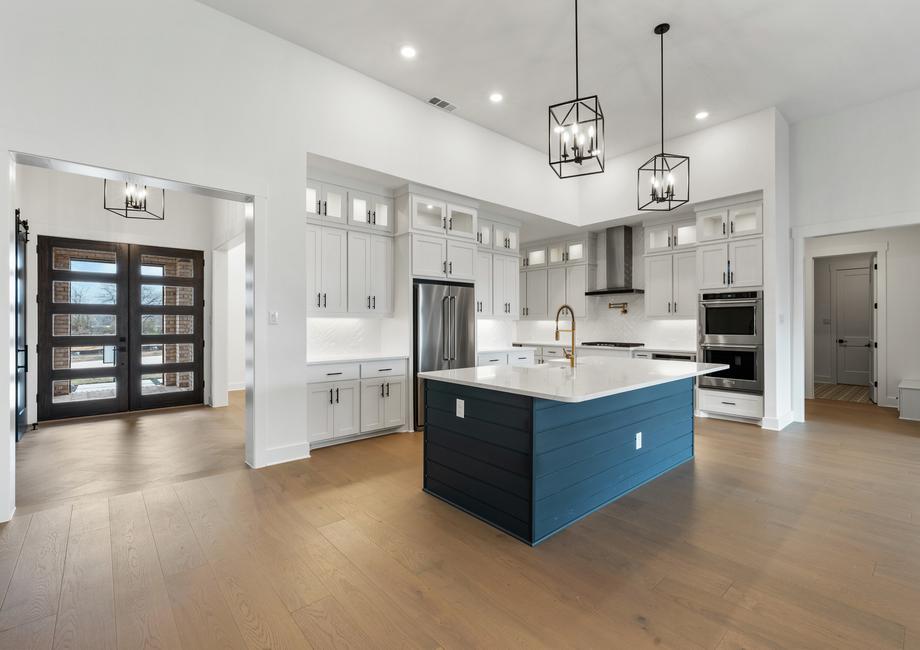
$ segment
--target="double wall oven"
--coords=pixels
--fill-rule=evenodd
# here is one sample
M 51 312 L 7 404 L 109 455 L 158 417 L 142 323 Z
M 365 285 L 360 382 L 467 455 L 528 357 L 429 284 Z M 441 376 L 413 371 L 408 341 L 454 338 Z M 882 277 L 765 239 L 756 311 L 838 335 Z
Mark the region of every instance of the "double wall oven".
M 706 363 L 716 363 L 728 365 L 728 369 L 698 378 L 700 387 L 762 394 L 764 386 L 763 291 L 734 291 L 716 293 L 701 293 L 699 304 L 699 361 Z

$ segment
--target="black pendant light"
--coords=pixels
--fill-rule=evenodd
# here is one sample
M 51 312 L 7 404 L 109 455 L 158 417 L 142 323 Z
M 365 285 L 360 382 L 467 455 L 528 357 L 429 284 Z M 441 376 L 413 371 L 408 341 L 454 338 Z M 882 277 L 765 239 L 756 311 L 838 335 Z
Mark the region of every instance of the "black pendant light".
M 604 121 L 602 108 L 596 95 L 581 97 L 579 85 L 578 34 L 578 0 L 574 0 L 575 4 L 575 99 L 549 106 L 548 117 L 548 147 L 549 165 L 560 178 L 565 178 L 600 173 L 604 172 Z
M 159 189 L 149 190 L 147 186 L 132 182 L 125 182 L 123 196 L 119 193 L 119 197 L 111 197 L 107 179 L 104 179 L 104 209 L 126 218 L 152 220 L 165 220 L 165 189 Z M 148 197 L 156 198 L 148 204 Z M 118 187 L 113 181 L 113 186 L 117 192 Z
M 663 38 L 670 28 L 669 24 L 663 23 L 654 27 L 654 33 L 660 37 L 661 111 L 661 153 L 655 155 L 638 169 L 637 202 L 639 211 L 668 211 L 689 202 L 690 160 L 688 156 L 666 153 L 664 149 L 664 89 Z

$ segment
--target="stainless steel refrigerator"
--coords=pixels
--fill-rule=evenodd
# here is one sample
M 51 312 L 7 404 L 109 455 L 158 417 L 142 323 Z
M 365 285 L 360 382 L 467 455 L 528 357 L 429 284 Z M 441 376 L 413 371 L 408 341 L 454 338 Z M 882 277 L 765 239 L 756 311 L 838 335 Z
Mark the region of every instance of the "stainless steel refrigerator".
M 414 284 L 414 373 L 416 396 L 416 428 L 422 428 L 425 422 L 424 381 L 418 378 L 417 372 L 459 368 L 475 366 L 476 345 L 475 296 L 473 285 L 434 281 L 416 280 Z

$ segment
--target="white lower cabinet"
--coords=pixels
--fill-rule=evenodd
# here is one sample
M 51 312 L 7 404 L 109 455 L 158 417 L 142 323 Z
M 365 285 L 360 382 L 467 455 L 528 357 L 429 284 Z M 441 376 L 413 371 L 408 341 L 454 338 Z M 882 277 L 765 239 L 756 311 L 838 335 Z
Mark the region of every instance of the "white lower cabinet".
M 363 433 L 406 425 L 406 377 L 382 377 L 361 380 L 360 431 Z
M 496 353 L 480 353 L 477 357 L 477 366 L 502 366 L 508 364 L 508 353 L 498 352 Z
M 359 382 L 353 381 L 326 382 L 308 385 L 308 402 L 307 435 L 310 443 L 323 442 L 339 437 L 350 436 L 359 433 L 360 414 L 359 409 Z
M 700 411 L 711 413 L 751 419 L 763 419 L 763 396 L 734 392 L 700 388 L 697 392 L 697 406 Z

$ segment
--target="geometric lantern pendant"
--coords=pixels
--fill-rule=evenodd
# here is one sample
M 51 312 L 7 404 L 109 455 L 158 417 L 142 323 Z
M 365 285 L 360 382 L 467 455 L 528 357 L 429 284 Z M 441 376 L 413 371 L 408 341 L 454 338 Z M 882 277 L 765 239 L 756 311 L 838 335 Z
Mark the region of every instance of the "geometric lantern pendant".
M 153 189 L 131 182 L 125 182 L 123 187 L 113 182 L 112 186 L 108 186 L 108 180 L 104 178 L 104 209 L 123 217 L 132 219 L 165 220 L 165 189 Z
M 559 178 L 565 178 L 600 173 L 604 171 L 605 144 L 603 111 L 596 95 L 581 97 L 579 89 L 578 28 L 578 1 L 575 0 L 575 99 L 551 105 L 548 110 L 548 163 Z
M 664 122 L 663 35 L 669 31 L 669 24 L 663 23 L 655 27 L 654 33 L 660 36 L 661 58 L 661 153 L 655 155 L 638 169 L 637 180 L 637 206 L 640 211 L 668 211 L 689 202 L 690 174 L 690 160 L 688 156 L 664 152 Z

